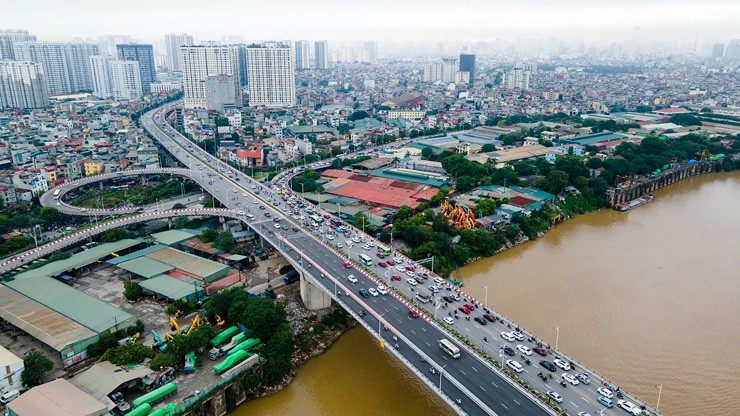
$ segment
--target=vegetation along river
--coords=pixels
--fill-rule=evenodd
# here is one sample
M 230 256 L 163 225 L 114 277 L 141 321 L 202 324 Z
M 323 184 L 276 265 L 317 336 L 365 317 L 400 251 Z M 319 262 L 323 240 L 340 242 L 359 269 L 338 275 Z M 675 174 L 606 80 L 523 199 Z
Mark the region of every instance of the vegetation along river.
M 576 217 L 553 229 L 545 237 L 461 268 L 467 290 L 483 302 L 488 285 L 488 302 L 493 308 L 549 342 L 555 343 L 555 325 L 560 327 L 559 348 L 655 407 L 659 385 L 663 385 L 660 409 L 667 415 L 740 415 L 736 386 L 740 377 L 740 227 L 740 171 L 692 177 L 656 192 L 654 202 L 625 213 L 607 210 Z M 278 415 L 376 415 L 381 414 L 426 415 L 448 414 L 450 410 L 397 361 L 379 349 L 375 340 L 361 328 L 355 328 L 341 338 L 327 353 L 302 366 L 292 384 L 270 397 L 241 405 L 231 415 L 263 414 Z

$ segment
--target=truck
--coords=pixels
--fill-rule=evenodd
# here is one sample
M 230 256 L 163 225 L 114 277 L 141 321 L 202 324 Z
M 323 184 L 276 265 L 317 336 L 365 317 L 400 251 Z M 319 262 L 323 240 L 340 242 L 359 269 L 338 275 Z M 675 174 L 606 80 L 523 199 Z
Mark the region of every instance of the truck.
M 227 354 L 231 350 L 246 339 L 246 335 L 243 333 L 239 333 L 233 337 L 230 342 L 225 345 L 218 347 L 219 346 L 212 348 L 209 352 L 209 358 L 212 360 L 216 360 L 221 357 Z
M 221 362 L 213 366 L 214 371 L 218 374 L 220 374 L 226 371 L 236 365 L 250 356 L 255 355 L 242 350 L 228 357 Z
M 144 404 L 148 404 L 150 405 L 159 401 L 176 393 L 177 391 L 177 384 L 170 382 L 158 388 L 135 399 L 131 404 L 136 408 Z
M 299 273 L 297 271 L 293 270 L 293 271 L 286 273 L 283 277 L 285 284 L 289 284 L 298 281 L 300 277 Z
M 190 353 L 186 354 L 185 358 L 185 362 L 183 370 L 186 372 L 192 372 L 196 370 L 196 360 L 195 353 L 196 352 L 192 351 Z
M 246 351 L 260 344 L 260 338 L 251 338 L 240 343 L 230 350 L 227 354 L 229 356 L 234 354 L 239 351 L 243 350 Z
M 140 406 L 137 407 L 130 412 L 125 414 L 127 415 L 125 416 L 145 416 L 149 414 L 151 412 L 152 408 L 150 404 L 146 403 L 145 403 Z
M 217 346 L 235 335 L 239 332 L 239 328 L 236 326 L 231 326 L 223 331 L 217 335 L 210 341 L 210 345 L 213 347 Z

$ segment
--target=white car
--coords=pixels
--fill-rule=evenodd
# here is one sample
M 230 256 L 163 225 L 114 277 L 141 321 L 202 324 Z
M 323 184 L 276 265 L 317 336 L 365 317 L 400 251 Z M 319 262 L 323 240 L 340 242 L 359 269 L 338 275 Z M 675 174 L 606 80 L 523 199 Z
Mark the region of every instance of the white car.
M 370 247 L 366 245 L 365 244 L 362 248 L 365 250 L 369 250 L 371 247 Z
M 379 285 L 377 288 L 378 293 L 383 295 L 387 295 L 388 292 L 386 287 L 382 285 Z
M 563 399 L 557 392 L 553 391 L 549 391 L 545 394 L 559 404 L 563 402 Z
M 233 188 L 233 193 L 238 193 L 238 190 L 235 188 Z
M 378 291 L 374 288 L 369 288 L 368 291 L 372 296 L 377 297 L 379 295 Z
M 247 192 L 243 193 L 243 197 L 247 197 L 249 195 L 246 193 Z
M 554 364 L 564 370 L 567 371 L 571 370 L 570 364 L 567 362 L 559 358 L 558 358 L 554 360 Z
M 274 228 L 278 229 L 282 229 L 281 228 L 280 224 L 276 223 L 274 224 Z
M 237 214 L 241 216 L 244 216 L 245 214 L 245 212 L 240 210 Z
M 518 373 L 523 371 L 523 368 L 519 362 L 515 360 L 507 360 L 506 363 L 511 369 Z
M 253 199 L 253 204 L 258 204 L 259 203 L 257 199 Z
M 415 273 L 411 271 L 406 271 L 406 274 L 410 277 L 415 277 Z
M 531 356 L 533 352 L 532 349 L 524 345 L 519 344 L 516 348 L 522 353 L 528 356 Z
M 514 338 L 519 341 L 523 341 L 524 339 L 524 335 L 517 331 L 512 331 L 511 333 Z
M 603 387 L 599 387 L 597 390 L 597 391 L 600 395 L 605 397 L 609 399 L 612 399 L 614 396 L 613 392 L 607 388 Z
M 408 280 L 407 278 L 407 283 L 411 285 L 411 286 L 415 286 L 419 283 L 414 279 L 409 278 Z
M 626 400 L 619 400 L 617 403 L 618 407 L 619 407 L 635 416 L 638 416 L 642 414 L 641 408 L 633 403 Z
M 350 282 L 354 284 L 358 283 L 358 279 L 353 275 L 349 275 L 347 278 Z
M 443 279 L 439 277 L 435 277 L 434 280 L 435 283 L 440 284 L 440 285 L 444 283 L 444 280 Z
M 403 259 L 399 257 L 394 257 L 393 260 L 396 263 L 402 264 L 403 263 Z
M 330 234 L 327 234 L 326 237 L 328 240 L 333 240 L 334 238 L 334 236 Z
M 450 317 L 448 316 L 444 318 L 444 322 L 449 325 L 453 325 L 454 324 L 454 320 Z
M 506 332 L 505 331 L 500 333 L 501 337 L 510 342 L 516 341 L 515 340 L 515 338 L 510 334 L 512 333 Z
M 580 384 L 577 378 L 571 374 L 566 372 L 567 373 L 562 373 L 561 378 L 570 383 L 570 384 L 575 386 L 576 385 Z
M 342 248 L 343 246 L 344 245 L 340 242 L 337 242 L 336 245 L 338 248 Z
M 396 266 L 396 270 L 402 272 L 404 272 L 406 270 L 405 267 L 401 266 Z

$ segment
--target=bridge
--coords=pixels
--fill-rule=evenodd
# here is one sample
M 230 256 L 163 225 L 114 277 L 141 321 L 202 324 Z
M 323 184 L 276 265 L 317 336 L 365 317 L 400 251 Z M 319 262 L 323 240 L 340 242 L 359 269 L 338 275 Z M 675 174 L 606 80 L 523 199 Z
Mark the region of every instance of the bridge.
M 165 168 L 130 171 L 81 179 L 51 190 L 41 197 L 42 204 L 59 208 L 64 214 L 94 216 L 135 214 L 136 208 L 86 209 L 72 206 L 54 198 L 77 187 L 123 175 L 170 174 L 186 177 L 198 183 L 222 203 L 227 209 L 203 208 L 161 211 L 125 217 L 96 225 L 1 263 L 0 271 L 4 272 L 109 229 L 139 222 L 183 216 L 213 216 L 236 218 L 244 222 L 285 256 L 301 275 L 301 296 L 309 309 L 327 308 L 333 300 L 346 310 L 459 414 L 482 415 L 533 415 L 588 412 L 594 415 L 604 408 L 595 401 L 600 376 L 579 364 L 579 372 L 588 373 L 594 384 L 563 389 L 554 380 L 542 381 L 534 373 L 545 370 L 535 365 L 527 366 L 513 376 L 502 369 L 505 358 L 496 357 L 507 343 L 498 336 L 498 331 L 510 331 L 516 324 L 504 318 L 485 326 L 457 318 L 451 325 L 436 317 L 459 305 L 452 303 L 448 309 L 424 308 L 414 300 L 414 288 L 402 280 L 394 281 L 387 270 L 375 265 L 366 268 L 354 261 L 362 250 L 359 246 L 343 247 L 323 234 L 317 234 L 304 227 L 280 209 L 281 202 L 271 190 L 196 147 L 165 123 L 164 116 L 171 108 L 158 108 L 141 117 L 142 126 L 171 154 L 190 169 Z M 451 340 L 463 351 L 459 359 L 452 359 L 438 348 L 438 341 L 444 338 Z M 486 306 L 444 282 L 440 284 L 446 294 L 457 294 L 481 312 Z M 389 288 L 388 295 L 364 298 L 358 295 L 357 288 L 376 288 L 379 284 Z M 564 400 L 553 410 L 543 392 L 556 390 Z M 533 348 L 537 339 L 533 335 L 521 330 L 527 338 L 516 343 Z M 352 234 L 368 241 L 374 240 L 351 227 Z M 252 221 L 238 211 L 252 212 L 255 217 Z M 575 361 L 553 350 L 556 354 L 575 365 Z M 358 280 L 353 284 L 347 277 L 352 273 Z M 419 318 L 411 317 L 409 311 L 418 313 Z M 349 261 L 353 269 L 344 268 Z M 608 409 L 604 414 L 617 414 Z M 277 217 L 280 228 L 274 226 Z M 410 259 L 400 259 L 409 265 Z

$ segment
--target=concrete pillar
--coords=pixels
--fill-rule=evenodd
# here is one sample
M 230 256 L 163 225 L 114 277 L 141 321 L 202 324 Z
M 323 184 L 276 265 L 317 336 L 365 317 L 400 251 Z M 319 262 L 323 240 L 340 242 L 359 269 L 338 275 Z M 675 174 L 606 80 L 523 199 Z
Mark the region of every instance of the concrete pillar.
M 301 272 L 300 281 L 300 291 L 301 297 L 307 309 L 312 310 L 318 310 L 330 307 L 331 305 L 331 297 L 321 288 L 313 284 L 308 280 L 304 278 L 304 274 Z
M 228 221 L 225 217 L 221 216 L 220 218 L 219 216 L 219 221 L 220 221 L 222 225 L 223 231 L 227 232 L 229 231 L 228 226 Z
M 168 229 L 170 229 L 171 230 L 173 226 L 173 220 L 170 216 L 169 218 L 167 218 Z

